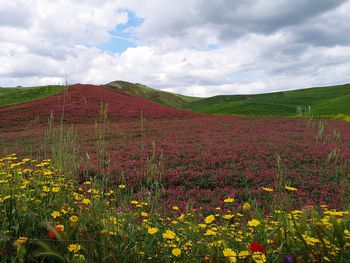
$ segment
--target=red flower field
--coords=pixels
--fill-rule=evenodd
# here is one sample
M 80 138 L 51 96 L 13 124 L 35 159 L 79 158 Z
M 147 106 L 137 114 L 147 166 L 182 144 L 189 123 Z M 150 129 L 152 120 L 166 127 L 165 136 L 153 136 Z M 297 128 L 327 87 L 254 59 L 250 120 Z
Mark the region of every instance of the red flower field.
M 82 160 L 80 171 L 80 177 L 104 176 L 110 185 L 123 183 L 141 195 L 146 195 L 152 192 L 156 181 L 162 190 L 161 197 L 166 207 L 179 206 L 181 212 L 190 203 L 199 208 L 213 210 L 227 196 L 235 197 L 237 206 L 252 199 L 265 206 L 269 204 L 275 194 L 283 195 L 281 190 L 286 185 L 297 188 L 297 191 L 282 190 L 294 196 L 292 206 L 298 207 L 308 205 L 327 203 L 331 206 L 339 206 L 347 201 L 349 189 L 343 189 L 349 172 L 342 169 L 350 158 L 350 124 L 338 121 L 297 119 L 289 118 L 210 116 L 201 115 L 156 104 L 141 98 L 117 92 L 104 87 L 78 84 L 63 93 L 41 100 L 0 108 L 0 127 L 1 137 L 0 146 L 4 153 L 16 152 L 25 155 L 31 154 L 40 157 L 40 148 L 47 126 L 47 121 L 52 111 L 56 120 L 60 119 L 63 111 L 65 123 L 73 124 L 77 132 Z M 101 102 L 108 103 L 108 122 L 104 123 L 104 149 L 107 154 L 101 163 L 96 152 L 96 130 L 95 123 L 99 118 Z M 141 111 L 144 118 L 144 130 L 141 129 Z M 261 187 L 270 187 L 274 192 L 264 191 Z M 325 125 L 324 132 L 319 128 L 320 122 Z

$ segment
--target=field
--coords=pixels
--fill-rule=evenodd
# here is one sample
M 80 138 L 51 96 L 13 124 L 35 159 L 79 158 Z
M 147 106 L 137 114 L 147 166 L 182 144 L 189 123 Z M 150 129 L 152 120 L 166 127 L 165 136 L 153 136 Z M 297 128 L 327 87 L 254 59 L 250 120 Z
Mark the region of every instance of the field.
M 314 119 L 308 114 L 303 118 L 205 115 L 169 107 L 107 87 L 88 85 L 75 85 L 61 93 L 38 100 L 0 108 L 0 149 L 3 157 L 0 161 L 0 211 L 3 222 L 0 245 L 2 261 L 7 262 L 168 262 L 344 262 L 349 262 L 350 233 L 349 198 L 350 123 L 327 119 Z M 348 114 L 344 106 L 344 112 L 330 112 Z
M 257 116 L 294 116 L 298 114 L 297 109 L 302 112 L 306 111 L 315 116 L 330 116 L 340 114 L 350 115 L 350 105 L 348 102 L 350 98 L 350 84 L 343 85 L 304 89 L 289 91 L 269 93 L 265 94 L 251 95 L 217 96 L 196 101 L 185 107 L 196 112 L 215 114 L 256 115 Z

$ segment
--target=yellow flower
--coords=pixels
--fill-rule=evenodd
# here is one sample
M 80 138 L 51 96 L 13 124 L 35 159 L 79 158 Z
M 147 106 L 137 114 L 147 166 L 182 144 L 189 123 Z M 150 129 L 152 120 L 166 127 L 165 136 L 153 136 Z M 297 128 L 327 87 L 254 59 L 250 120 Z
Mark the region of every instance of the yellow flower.
M 260 252 L 254 252 L 252 258 L 256 263 L 265 263 L 266 261 L 266 256 Z
M 104 235 L 108 234 L 109 231 L 104 229 L 100 231 L 101 236 L 102 235 Z
M 235 251 L 234 251 L 230 248 L 225 248 L 223 251 L 223 255 L 228 258 L 229 261 L 232 262 L 236 262 L 237 260 L 237 255 Z
M 205 224 L 199 224 L 197 225 L 201 228 L 206 228 L 208 226 Z
M 183 221 L 185 216 L 184 214 L 181 214 L 178 218 L 179 221 Z
M 50 190 L 55 193 L 56 193 L 60 191 L 60 187 L 54 187 Z
M 250 255 L 249 251 L 245 250 L 246 251 L 241 251 L 238 256 L 239 256 L 239 258 L 243 259 Z
M 51 215 L 54 219 L 61 216 L 61 213 L 58 211 L 53 211 L 51 214 Z
M 83 204 L 88 205 L 91 203 L 90 199 L 84 198 L 82 201 Z
M 69 218 L 69 219 L 72 225 L 75 225 L 78 221 L 79 220 L 78 216 L 74 215 Z
M 82 247 L 78 244 L 70 244 L 67 248 L 70 252 L 77 253 L 81 248 Z
M 117 187 L 120 189 L 124 189 L 126 186 L 123 184 L 121 184 Z
M 148 228 L 148 233 L 151 235 L 153 235 L 158 232 L 159 229 L 155 227 L 152 227 Z
M 252 227 L 256 227 L 256 226 L 260 225 L 260 221 L 255 219 L 248 221 L 248 225 Z
M 48 170 L 44 170 L 43 173 L 46 177 L 47 176 L 53 175 L 53 172 Z
M 0 203 L 4 202 L 6 200 L 11 198 L 11 196 L 10 195 L 6 195 L 8 196 L 4 196 L 3 198 L 0 198 Z
M 205 218 L 205 223 L 208 224 L 212 223 L 215 219 L 215 216 L 214 215 L 210 215 Z
M 350 235 L 350 231 L 346 229 L 343 231 L 344 235 L 345 235 L 349 237 Z
M 46 193 L 50 192 L 50 188 L 46 186 L 43 186 L 42 189 L 42 191 Z
M 211 229 L 210 229 L 206 230 L 206 231 L 204 235 L 207 236 L 213 236 L 217 234 L 216 232 Z
M 63 214 L 67 214 L 67 210 L 63 208 L 62 207 L 61 211 Z
M 226 198 L 224 201 L 224 203 L 232 203 L 234 200 L 234 198 Z
M 174 248 L 172 251 L 173 256 L 177 257 L 181 255 L 181 249 L 177 248 Z
M 28 238 L 26 237 L 19 237 L 15 242 L 15 244 L 19 246 L 23 245 L 27 242 Z
M 311 237 L 307 235 L 302 235 L 302 236 L 308 245 L 315 245 L 316 243 L 320 243 L 320 240 L 316 238 Z
M 138 203 L 138 201 L 134 200 L 133 199 L 130 203 L 133 205 L 137 205 Z
M 235 216 L 231 214 L 226 214 L 222 216 L 223 218 L 229 220 L 233 218 Z
M 180 209 L 179 208 L 178 206 L 173 206 L 172 209 L 176 211 Z
M 345 212 L 341 211 L 329 210 L 327 211 L 326 212 L 325 210 L 324 215 L 335 216 L 339 216 L 341 217 L 345 215 Z
M 291 191 L 297 191 L 297 188 L 291 187 L 286 185 L 285 188 L 286 190 Z
M 176 236 L 175 232 L 174 232 L 170 230 L 166 230 L 164 234 L 163 232 L 163 235 L 162 235 L 164 239 L 174 239 Z
M 262 187 L 263 190 L 267 192 L 271 192 L 274 190 L 272 188 L 266 187 Z
M 142 210 L 141 215 L 143 217 L 148 217 L 148 213 L 147 212 L 143 212 Z
M 242 205 L 244 206 L 242 207 L 244 211 L 248 211 L 251 210 L 251 206 L 250 203 L 246 202 Z

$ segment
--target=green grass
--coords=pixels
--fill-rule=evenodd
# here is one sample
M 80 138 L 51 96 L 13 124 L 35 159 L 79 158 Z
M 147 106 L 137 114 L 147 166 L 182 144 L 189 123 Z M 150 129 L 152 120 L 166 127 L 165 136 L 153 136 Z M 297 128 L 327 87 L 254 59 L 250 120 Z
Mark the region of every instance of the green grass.
M 65 86 L 38 86 L 40 87 L 16 88 L 0 88 L 0 106 L 11 105 L 20 103 L 39 99 L 44 98 L 48 96 L 53 95 L 62 91 L 67 87 Z
M 303 89 L 290 91 L 251 95 L 239 95 L 217 96 L 208 98 L 193 102 L 187 105 L 186 108 L 196 112 L 214 114 L 226 114 L 267 116 L 295 116 L 297 107 L 299 106 L 306 107 L 311 106 L 311 113 L 315 115 L 330 115 L 341 114 L 350 115 L 350 84 L 346 84 L 344 85 Z
M 137 83 L 131 83 L 123 81 L 114 81 L 106 85 L 112 88 L 129 94 L 143 97 L 157 103 L 177 108 L 184 108 L 190 103 L 201 99 L 201 98 L 186 96 L 182 95 L 153 89 L 141 84 Z

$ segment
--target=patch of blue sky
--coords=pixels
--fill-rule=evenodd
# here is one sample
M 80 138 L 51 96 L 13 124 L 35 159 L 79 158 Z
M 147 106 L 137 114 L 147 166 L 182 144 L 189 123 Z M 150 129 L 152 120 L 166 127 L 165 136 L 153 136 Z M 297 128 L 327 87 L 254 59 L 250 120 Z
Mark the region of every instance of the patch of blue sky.
M 110 34 L 110 38 L 108 42 L 102 43 L 97 47 L 106 51 L 110 51 L 114 53 L 122 53 L 127 49 L 131 47 L 136 47 L 135 40 L 132 31 L 132 29 L 139 26 L 143 23 L 143 19 L 138 17 L 132 12 L 128 10 L 123 10 L 128 13 L 128 19 L 127 23 L 118 25 L 118 26 L 108 32 Z
M 256 70 L 254 71 L 242 71 L 231 74 L 231 79 L 235 81 L 245 83 L 243 82 L 260 81 L 266 79 L 266 76 L 263 70 Z
M 205 46 L 203 45 L 191 45 L 190 49 L 198 51 L 208 51 L 215 50 L 219 48 L 219 45 L 213 44 L 209 44 Z

